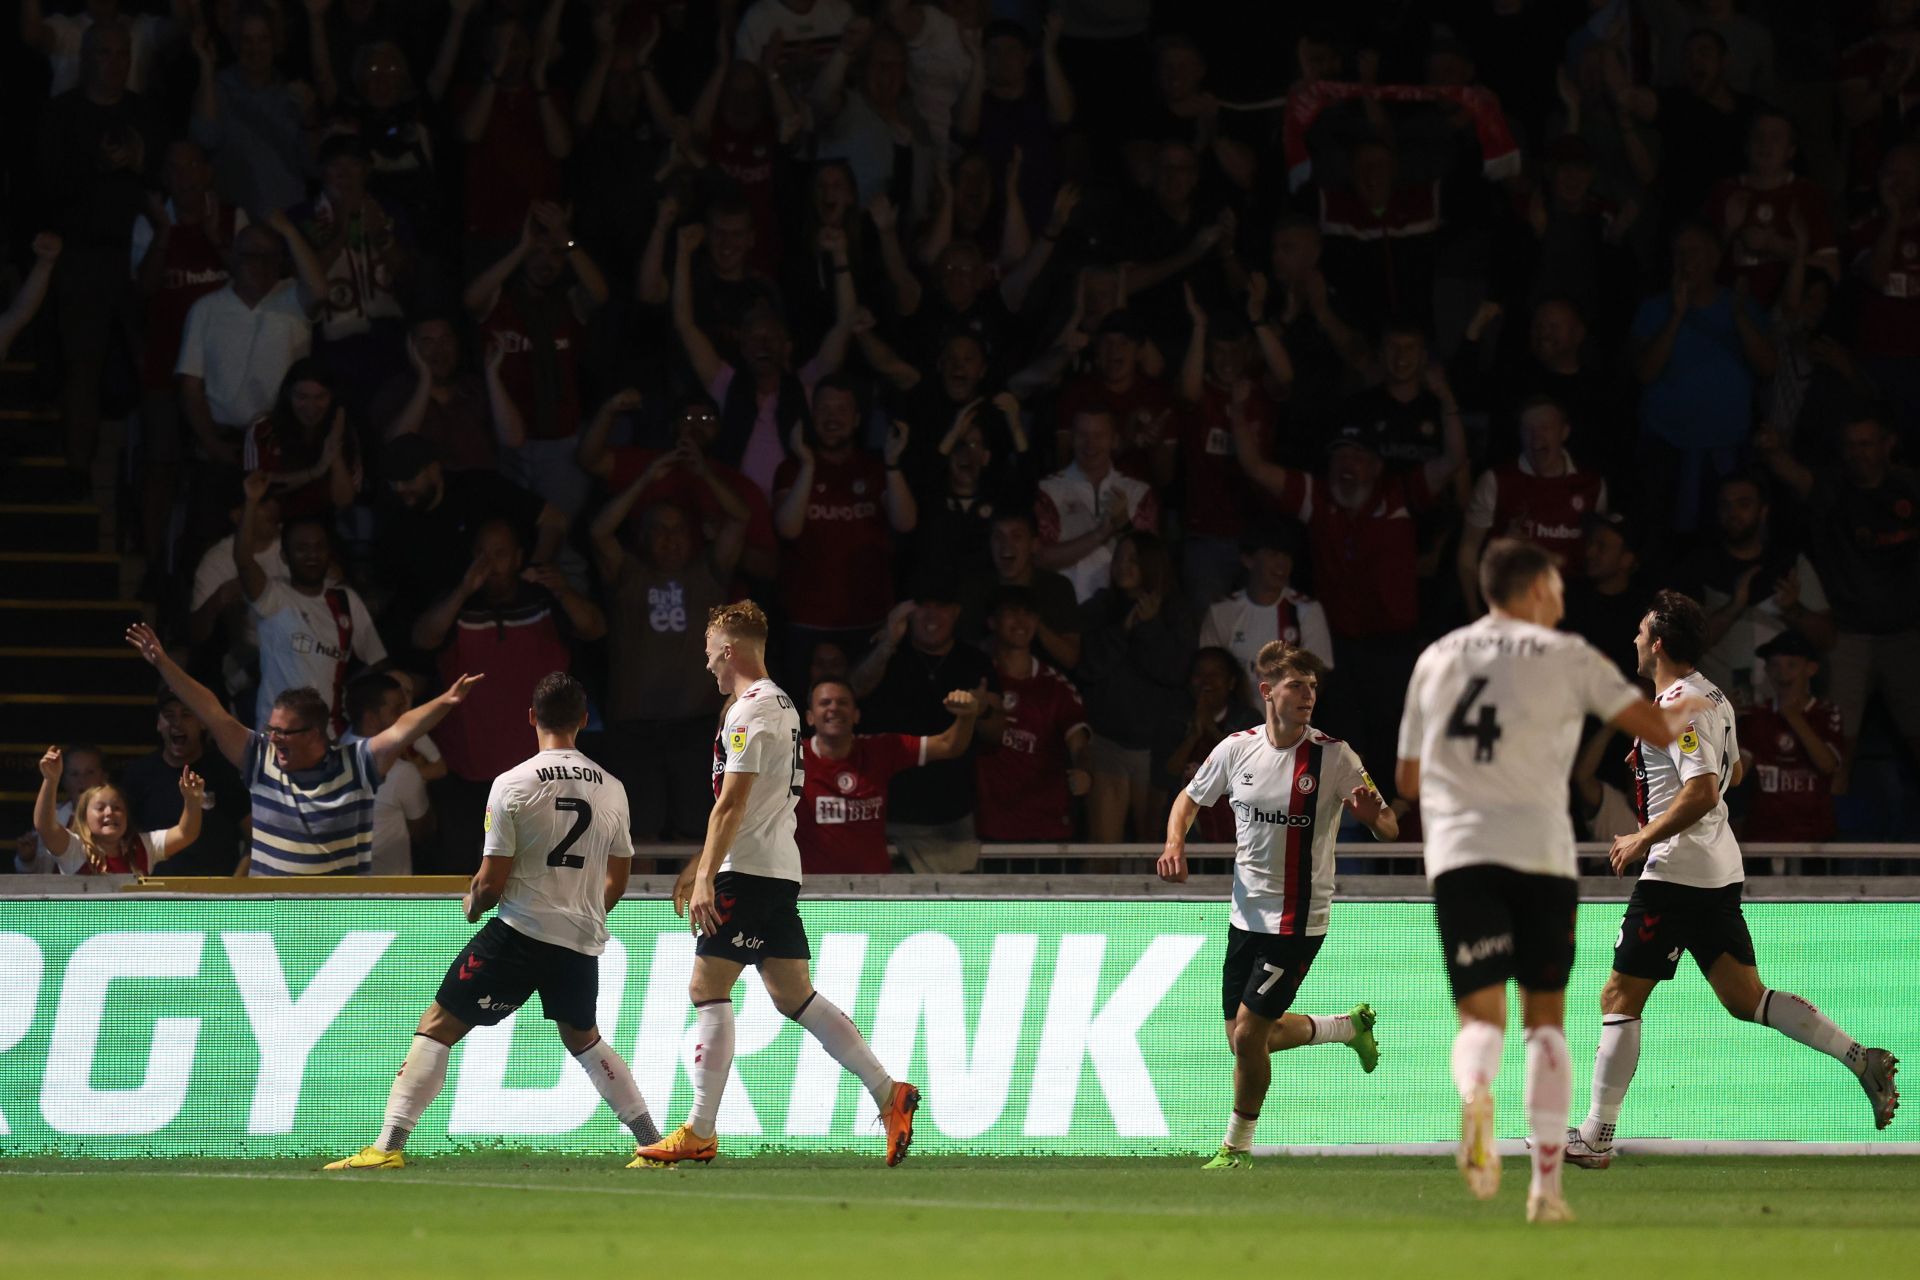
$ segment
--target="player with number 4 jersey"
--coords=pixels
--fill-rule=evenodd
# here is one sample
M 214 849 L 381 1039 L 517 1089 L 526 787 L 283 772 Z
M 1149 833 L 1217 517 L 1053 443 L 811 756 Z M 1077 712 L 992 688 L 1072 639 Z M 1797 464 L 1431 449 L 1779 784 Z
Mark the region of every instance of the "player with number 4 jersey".
M 802 873 L 794 810 L 804 788 L 799 716 L 792 700 L 768 677 L 765 662 L 767 616 L 750 600 L 713 609 L 705 636 L 706 667 L 729 702 L 713 747 L 714 802 L 702 851 L 682 871 L 673 889 L 674 911 L 688 918 L 698 937 L 690 994 L 696 1013 L 693 1100 L 688 1120 L 664 1139 L 641 1149 L 630 1167 L 653 1168 L 714 1160 L 719 1106 L 733 1060 L 735 1035 L 732 992 L 746 966 L 755 966 L 776 1008 L 810 1032 L 835 1060 L 859 1077 L 878 1106 L 886 1134 L 886 1162 L 894 1166 L 907 1156 L 920 1091 L 888 1075 L 847 1015 L 812 987 L 809 966 L 811 952 L 797 905 Z
M 1462 1101 L 1461 1143 L 1455 1158 L 1472 1194 L 1487 1200 L 1497 1192 L 1501 1163 L 1494 1146 L 1494 1091 L 1507 1023 L 1506 983 L 1519 982 L 1526 1033 L 1526 1107 L 1533 1140 L 1532 1178 L 1527 1204 L 1528 1221 L 1553 1222 L 1572 1218 L 1560 1190 L 1561 1149 L 1572 1084 L 1564 1032 L 1564 993 L 1574 956 L 1577 870 L 1568 788 L 1587 715 L 1656 741 L 1673 741 L 1681 722 L 1653 708 L 1606 657 L 1578 636 L 1553 629 L 1564 614 L 1562 581 L 1553 556 L 1532 543 L 1500 538 L 1490 543 L 1479 566 L 1480 587 L 1491 613 L 1429 645 L 1419 659 L 1408 689 L 1399 738 L 1396 783 L 1402 796 L 1419 796 L 1425 833 L 1425 865 L 1433 893 L 1441 945 L 1459 1019 L 1451 1070 Z
M 540 748 L 538 754 L 495 779 L 489 796 L 482 864 L 463 903 L 470 924 L 497 904 L 498 912 L 450 965 L 392 1087 L 380 1139 L 355 1155 L 326 1166 L 330 1171 L 404 1168 L 403 1146 L 444 1083 L 450 1049 L 476 1026 L 491 1026 L 512 1015 L 535 993 L 564 1044 L 642 1148 L 660 1137 L 626 1063 L 597 1031 L 598 964 L 607 940 L 606 916 L 627 889 L 632 856 L 627 796 L 621 783 L 576 749 L 575 740 L 589 718 L 586 692 L 576 679 L 556 671 L 537 683 L 529 716 Z
M 1176 884 L 1188 878 L 1184 841 L 1201 809 L 1227 798 L 1236 821 L 1236 857 L 1229 936 L 1223 970 L 1222 1005 L 1229 1047 L 1234 1054 L 1233 1105 L 1222 1146 L 1205 1168 L 1249 1168 L 1257 1119 L 1271 1083 L 1271 1054 L 1307 1045 L 1344 1043 L 1354 1050 L 1365 1073 L 1374 1071 L 1379 1056 L 1373 1008 L 1362 1002 L 1343 1015 L 1304 1015 L 1288 1011 L 1327 933 L 1333 887 L 1333 851 L 1344 812 L 1350 812 L 1383 841 L 1398 835 L 1397 817 L 1377 791 L 1352 747 L 1313 729 L 1309 723 L 1326 666 L 1310 652 L 1274 640 L 1260 650 L 1253 662 L 1266 723 L 1219 741 L 1173 805 L 1158 874 Z
M 1729 825 L 1724 794 L 1742 775 L 1734 712 L 1726 696 L 1696 669 L 1706 645 L 1706 620 L 1699 604 L 1678 592 L 1662 591 L 1641 621 L 1635 640 L 1641 675 L 1654 679 L 1661 705 L 1690 708 L 1683 730 L 1671 745 L 1636 740 L 1632 752 L 1641 829 L 1614 839 L 1609 860 L 1618 875 L 1646 862 L 1627 905 L 1610 975 L 1601 995 L 1602 1032 L 1594 1066 L 1590 1112 L 1583 1124 L 1566 1132 L 1566 1159 L 1597 1170 L 1611 1165 L 1618 1114 L 1639 1060 L 1642 1011 L 1655 985 L 1676 976 L 1680 954 L 1688 952 L 1724 1007 L 1736 1019 L 1761 1023 L 1839 1060 L 1851 1070 L 1870 1102 L 1876 1129 L 1890 1125 L 1898 1106 L 1897 1059 L 1884 1049 L 1863 1047 L 1803 997 L 1763 986 L 1741 902 L 1744 873 L 1740 850 Z

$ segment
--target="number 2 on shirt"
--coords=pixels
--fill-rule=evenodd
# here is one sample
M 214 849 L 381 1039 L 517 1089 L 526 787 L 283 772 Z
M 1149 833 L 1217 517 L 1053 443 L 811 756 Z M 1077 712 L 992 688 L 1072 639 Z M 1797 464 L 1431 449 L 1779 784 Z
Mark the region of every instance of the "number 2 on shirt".
M 593 812 L 589 803 L 583 798 L 561 796 L 554 800 L 556 811 L 575 813 L 573 827 L 547 857 L 546 866 L 583 869 L 585 865 L 585 856 L 569 854 L 568 850 L 580 839 L 592 822 Z

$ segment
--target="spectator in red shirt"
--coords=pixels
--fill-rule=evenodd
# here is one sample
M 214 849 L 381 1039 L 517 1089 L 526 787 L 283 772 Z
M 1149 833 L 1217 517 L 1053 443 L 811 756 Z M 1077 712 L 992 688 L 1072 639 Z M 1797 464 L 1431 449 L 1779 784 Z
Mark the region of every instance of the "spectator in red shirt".
M 1431 315 L 1437 234 L 1441 224 L 1438 181 L 1400 182 L 1396 157 L 1391 145 L 1369 138 L 1352 148 L 1349 182 L 1320 190 L 1319 221 L 1325 244 L 1327 276 L 1364 319 L 1376 322 L 1393 315 L 1410 315 L 1423 322 Z
M 1820 666 L 1813 645 L 1801 634 L 1787 629 L 1755 652 L 1765 662 L 1774 697 L 1751 706 L 1739 719 L 1738 734 L 1747 773 L 1754 779 L 1740 838 L 1760 842 L 1819 843 L 1831 839 L 1836 828 L 1831 785 L 1840 768 L 1846 741 L 1840 711 L 1833 703 L 1813 696 L 1810 685 Z
M 1796 175 L 1792 166 L 1797 153 L 1794 125 L 1785 115 L 1765 110 L 1756 114 L 1748 131 L 1747 168 L 1739 177 L 1721 182 L 1709 199 L 1706 213 L 1727 247 L 1722 277 L 1729 283 L 1745 281 L 1756 303 L 1769 307 L 1782 290 L 1790 266 L 1799 253 L 1793 228 L 1805 228 L 1808 264 L 1836 280 L 1840 277 L 1838 250 L 1827 211 L 1827 197 L 1814 183 Z
M 988 623 L 992 637 L 991 654 L 999 679 L 999 693 L 985 695 L 1000 713 L 982 733 L 982 748 L 975 761 L 976 827 L 982 841 L 1066 841 L 1072 836 L 1072 796 L 1085 796 L 1092 785 L 1085 758 L 1091 738 L 1079 693 L 1063 674 L 1034 658 L 1031 647 L 1040 623 L 1035 605 L 1025 588 L 1011 587 L 1000 590 L 989 609 Z
M 1393 750 L 1404 692 L 1419 650 L 1418 551 L 1414 514 L 1432 507 L 1435 495 L 1468 461 L 1464 427 L 1449 395 L 1442 403 L 1443 455 L 1397 476 L 1388 476 L 1370 431 L 1356 426 L 1345 427 L 1330 443 L 1325 473 L 1317 476 L 1267 462 L 1251 430 L 1243 427 L 1236 436 L 1236 453 L 1254 481 L 1276 495 L 1281 509 L 1308 526 L 1314 588 L 1325 609 L 1340 653 L 1339 681 L 1330 685 L 1324 703 L 1328 730 L 1355 744 L 1362 757 L 1382 758 Z
M 967 752 L 982 708 L 977 691 L 953 690 L 943 703 L 955 722 L 937 737 L 906 734 L 854 734 L 861 717 L 852 689 L 843 680 L 827 679 L 813 685 L 805 718 L 813 733 L 802 747 L 806 783 L 797 810 L 796 838 L 806 874 L 881 875 L 893 870 L 887 849 L 886 816 L 888 785 L 894 774 L 935 762 L 953 759 Z
M 417 314 L 411 320 L 407 350 L 411 371 L 392 380 L 376 395 L 371 410 L 373 428 L 387 441 L 416 433 L 434 446 L 447 470 L 496 470 L 502 450 L 518 449 L 524 442 L 524 425 L 516 415 L 495 416 L 490 410 L 487 388 L 464 360 L 462 342 L 452 316 L 429 311 Z
M 249 426 L 243 438 L 242 467 L 247 473 L 264 472 L 269 477 L 270 493 L 278 499 L 286 520 L 323 516 L 352 503 L 362 479 L 355 433 L 349 429 L 345 407 L 339 403 L 331 375 L 316 357 L 297 360 L 285 375 L 272 412 Z
M 617 394 L 602 406 L 581 437 L 578 458 L 583 471 L 602 480 L 610 491 L 619 493 L 649 471 L 653 478 L 632 504 L 637 523 L 653 505 L 670 501 L 697 515 L 704 541 L 712 544 L 724 523 L 737 517 L 745 521 L 744 541 L 739 562 L 740 574 L 754 582 L 770 582 L 779 565 L 778 542 L 767 496 L 738 470 L 712 456 L 721 425 L 713 400 L 698 392 L 686 397 L 673 421 L 674 448 L 666 451 L 610 444 L 614 423 L 621 415 L 639 407 L 639 393 L 629 390 Z
M 1853 229 L 1851 270 L 1860 293 L 1854 345 L 1892 411 L 1892 425 L 1909 449 L 1920 444 L 1920 146 L 1910 143 L 1891 148 L 1881 166 L 1878 180 L 1879 208 Z
M 806 653 L 820 639 L 835 639 L 846 645 L 860 644 L 883 623 L 893 603 L 889 534 L 911 534 L 918 520 L 917 505 L 899 464 L 909 435 L 907 425 L 896 422 L 888 438 L 883 461 L 856 447 L 854 437 L 861 420 L 859 400 L 850 381 L 835 375 L 817 382 L 812 399 L 813 427 L 795 424 L 791 439 L 792 455 L 779 466 L 774 482 L 775 526 L 787 546 L 789 570 L 782 582 L 788 623 L 794 630 L 793 653 Z
M 1199 614 L 1227 595 L 1241 572 L 1240 538 L 1271 502 L 1233 461 L 1235 426 L 1245 421 L 1255 432 L 1263 450 L 1271 447 L 1278 408 L 1252 361 L 1253 338 L 1256 334 L 1274 384 L 1283 389 L 1292 383 L 1292 366 L 1276 326 L 1264 321 L 1266 280 L 1257 274 L 1252 277 L 1247 311 L 1259 320 L 1254 330 L 1233 312 L 1210 316 L 1187 291 L 1193 326 L 1181 374 L 1180 393 L 1187 407 L 1179 434 L 1180 463 L 1184 476 L 1184 578 L 1190 603 Z
M 557 100 L 548 85 L 546 72 L 557 50 L 557 36 L 564 0 L 549 0 L 536 33 L 530 36 L 520 17 L 502 10 L 487 34 L 487 70 L 479 84 L 463 92 L 454 110 L 459 136 L 469 147 L 464 205 L 467 237 L 486 254 L 511 238 L 529 204 L 556 198 L 562 189 L 561 164 L 572 151 L 573 141 L 566 102 Z M 456 7 L 456 22 L 464 19 Z
M 1457 557 L 1462 593 L 1470 612 L 1476 615 L 1483 609 L 1478 586 L 1480 556 L 1489 537 L 1509 537 L 1531 542 L 1560 557 L 1563 572 L 1572 578 L 1581 575 L 1587 518 L 1607 508 L 1607 486 L 1598 472 L 1578 470 L 1565 446 L 1571 427 L 1563 406 L 1545 397 L 1535 397 L 1520 412 L 1521 453 L 1517 461 L 1483 472 L 1474 488 Z
M 1119 440 L 1112 460 L 1121 472 L 1164 488 L 1173 482 L 1180 441 L 1175 429 L 1173 399 L 1163 379 L 1148 376 L 1141 368 L 1140 353 L 1145 332 L 1137 315 L 1125 309 L 1111 313 L 1101 324 L 1094 340 L 1093 371 L 1070 380 L 1057 400 L 1056 457 L 1070 455 L 1072 422 L 1082 408 L 1096 403 L 1112 410 L 1119 428 Z
M 514 478 L 571 517 L 583 505 L 588 484 L 574 457 L 581 416 L 579 365 L 588 317 L 610 294 L 597 265 L 573 237 L 570 210 L 542 201 L 528 210 L 518 245 L 466 286 L 464 301 L 499 363 L 495 413 L 503 436 L 522 433 L 525 441 L 508 460 Z

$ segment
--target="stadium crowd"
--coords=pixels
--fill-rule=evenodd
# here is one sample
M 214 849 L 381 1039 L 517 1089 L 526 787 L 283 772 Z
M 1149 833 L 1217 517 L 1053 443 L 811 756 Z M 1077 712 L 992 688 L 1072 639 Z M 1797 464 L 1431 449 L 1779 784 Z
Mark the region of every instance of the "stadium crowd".
M 265 747 L 313 729 L 300 758 L 383 761 L 363 776 L 372 839 L 346 870 L 471 871 L 489 782 L 535 749 L 525 707 L 543 674 L 570 669 L 595 695 L 588 749 L 628 785 L 637 840 L 697 840 L 705 827 L 718 694 L 700 669 L 708 610 L 749 595 L 774 615 L 773 672 L 805 710 L 803 852 L 814 871 L 932 870 L 974 866 L 980 841 L 1159 840 L 1169 799 L 1221 737 L 1260 720 L 1249 660 L 1276 637 L 1308 648 L 1331 667 L 1314 723 L 1351 742 L 1386 788 L 1406 681 L 1422 644 L 1477 613 L 1476 563 L 1490 535 L 1530 538 L 1563 558 L 1569 626 L 1634 671 L 1632 636 L 1654 588 L 1682 588 L 1710 615 L 1705 672 L 1737 702 L 1752 779 L 1736 794 L 1749 840 L 1914 837 L 1920 703 L 1920 362 L 1920 29 L 1914 0 L 1438 0 L 1339 7 L 1100 0 L 238 0 L 174 0 L 167 14 L 106 0 L 62 13 L 22 0 L 20 35 L 48 72 L 34 155 L 11 159 L 7 243 L 35 255 L 1 329 L 56 362 L 71 466 L 115 477 L 161 641 L 221 706 L 221 741 L 172 673 L 158 706 L 158 749 L 113 780 L 85 743 L 43 762 L 47 839 L 23 836 L 14 869 L 234 871 Z M 1597 839 L 1634 829 L 1624 742 L 1594 731 L 1573 782 L 1579 821 Z

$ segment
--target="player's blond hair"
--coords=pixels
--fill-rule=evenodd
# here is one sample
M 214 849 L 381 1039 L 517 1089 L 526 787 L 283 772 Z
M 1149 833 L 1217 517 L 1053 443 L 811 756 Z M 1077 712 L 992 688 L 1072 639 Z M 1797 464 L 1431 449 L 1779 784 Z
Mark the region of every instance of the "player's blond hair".
M 1291 672 L 1296 675 L 1311 675 L 1317 679 L 1324 678 L 1328 670 L 1323 661 L 1310 651 L 1275 639 L 1263 645 L 1254 659 L 1253 668 L 1258 680 L 1276 684 L 1283 673 Z
M 741 600 L 714 607 L 710 612 L 706 630 L 709 634 L 718 632 L 731 641 L 746 641 L 757 647 L 764 649 L 769 633 L 769 621 L 763 610 L 751 600 Z

